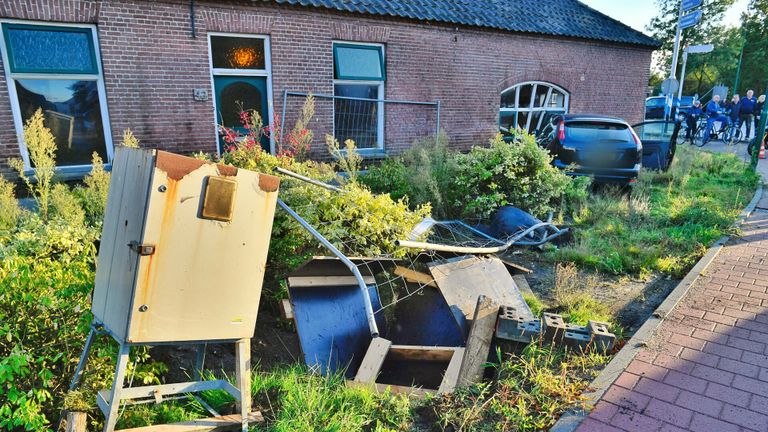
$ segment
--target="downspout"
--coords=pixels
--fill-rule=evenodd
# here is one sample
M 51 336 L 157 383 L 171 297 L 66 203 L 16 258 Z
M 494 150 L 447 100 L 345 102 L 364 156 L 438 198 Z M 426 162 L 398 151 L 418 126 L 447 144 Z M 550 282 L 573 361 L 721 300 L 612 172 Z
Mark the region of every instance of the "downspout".
M 195 4 L 194 0 L 190 0 L 189 7 L 190 11 L 190 15 L 191 31 L 192 38 L 196 38 L 196 31 L 195 10 Z

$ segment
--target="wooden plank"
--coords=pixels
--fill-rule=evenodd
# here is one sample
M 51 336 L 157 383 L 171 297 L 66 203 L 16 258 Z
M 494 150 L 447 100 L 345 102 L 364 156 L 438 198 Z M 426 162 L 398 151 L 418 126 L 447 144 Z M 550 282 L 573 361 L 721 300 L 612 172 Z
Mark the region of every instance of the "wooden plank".
M 392 345 L 389 350 L 389 355 L 392 359 L 401 360 L 443 361 L 450 361 L 457 348 L 449 347 L 418 346 Z
M 423 273 L 404 267 L 400 266 L 396 266 L 394 270 L 394 274 L 398 276 L 402 276 L 406 281 L 432 287 L 437 289 L 437 285 L 434 280 L 434 279 L 431 275 Z
M 535 295 L 529 285 L 525 276 L 520 274 L 513 276 L 513 279 L 517 285 L 522 295 L 526 295 L 530 296 L 535 297 Z
M 334 287 L 341 286 L 358 285 L 358 281 L 354 276 L 350 275 L 351 276 L 296 276 L 288 277 L 288 284 L 292 287 Z M 375 278 L 371 276 L 363 276 L 363 281 L 368 285 L 375 284 Z
M 469 335 L 459 374 L 458 383 L 463 386 L 479 382 L 482 380 L 484 372 L 484 365 L 487 363 L 489 351 L 496 325 L 499 309 L 499 305 L 491 298 L 482 295 L 478 297 L 473 319 L 473 323 Z
M 508 267 L 513 270 L 516 271 L 523 273 L 527 273 L 528 274 L 533 273 L 533 270 L 527 268 L 519 264 L 513 262 L 504 258 L 496 257 L 500 260 Z
M 251 364 L 251 346 L 249 338 L 244 338 L 236 342 L 236 378 L 237 386 L 240 391 L 240 397 L 237 405 L 240 411 L 242 422 L 243 430 L 246 430 L 247 426 L 246 421 L 242 418 L 247 416 L 251 411 L 252 400 L 251 393 L 251 375 L 252 371 Z
M 232 415 L 221 416 L 182 422 L 169 424 L 140 427 L 128 429 L 122 429 L 115 432 L 199 432 L 240 430 L 242 421 L 241 415 L 234 414 Z M 260 412 L 251 412 L 248 416 L 248 423 L 263 423 L 264 419 Z
M 279 305 L 281 317 L 284 319 L 294 319 L 293 309 L 289 299 L 281 299 Z
M 66 418 L 66 432 L 86 432 L 87 419 L 87 415 L 82 412 L 68 412 Z
M 465 352 L 465 348 L 457 348 L 449 363 L 438 391 L 439 394 L 452 393 L 458 384 L 460 370 L 463 360 Z
M 462 326 L 466 336 L 476 306 L 477 296 L 484 295 L 492 299 L 499 304 L 514 307 L 523 319 L 530 320 L 534 318 L 533 314 L 521 294 L 514 280 L 502 262 L 497 258 L 492 257 L 482 258 L 474 256 L 463 256 L 446 260 L 439 260 L 428 263 L 428 267 L 437 284 L 440 291 L 453 311 L 457 322 Z
M 354 381 L 374 383 L 376 379 L 392 344 L 389 340 L 382 338 L 374 338 L 371 342 L 367 351 L 359 368 Z
M 410 398 L 417 399 L 421 399 L 425 398 L 427 394 L 436 394 L 435 390 L 427 389 L 419 387 L 413 387 L 376 383 L 351 381 L 347 381 L 346 384 L 349 387 L 355 387 L 368 388 L 379 393 L 389 392 L 393 394 L 399 394 L 406 395 Z

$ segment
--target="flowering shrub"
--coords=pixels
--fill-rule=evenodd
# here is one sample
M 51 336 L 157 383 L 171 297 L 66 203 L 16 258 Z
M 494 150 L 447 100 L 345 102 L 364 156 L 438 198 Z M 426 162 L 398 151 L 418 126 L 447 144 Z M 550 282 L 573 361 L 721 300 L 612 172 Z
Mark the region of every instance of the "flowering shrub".
M 469 153 L 457 155 L 458 172 L 456 176 L 456 189 L 458 193 L 456 205 L 464 205 L 463 217 L 488 219 L 500 206 L 509 205 L 521 208 L 538 217 L 543 217 L 558 204 L 571 180 L 567 175 L 551 165 L 551 157 L 548 152 L 537 145 L 533 136 L 523 133 L 513 143 L 506 143 L 500 134 L 491 139 L 489 147 L 474 146 Z

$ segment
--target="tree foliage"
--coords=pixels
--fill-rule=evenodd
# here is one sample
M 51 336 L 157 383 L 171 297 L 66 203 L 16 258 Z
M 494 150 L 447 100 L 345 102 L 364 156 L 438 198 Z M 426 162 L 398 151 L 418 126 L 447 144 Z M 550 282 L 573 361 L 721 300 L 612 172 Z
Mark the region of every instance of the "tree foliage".
M 742 17 L 742 29 L 744 37 L 744 51 L 739 90 L 754 89 L 757 94 L 765 93 L 768 83 L 768 0 L 751 0 L 746 13 Z

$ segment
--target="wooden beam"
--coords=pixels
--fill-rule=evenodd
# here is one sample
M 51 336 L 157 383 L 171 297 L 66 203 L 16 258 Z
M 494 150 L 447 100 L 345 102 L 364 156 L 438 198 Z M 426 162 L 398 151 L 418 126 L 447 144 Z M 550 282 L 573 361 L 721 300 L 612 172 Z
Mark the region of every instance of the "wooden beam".
M 468 336 L 466 347 L 459 374 L 458 383 L 460 386 L 470 385 L 481 381 L 484 373 L 484 366 L 487 362 L 490 348 L 497 321 L 499 309 L 499 305 L 492 299 L 481 294 L 477 299 L 477 303 L 473 317 L 473 323 Z
M 422 346 L 392 345 L 389 351 L 389 354 L 392 359 L 401 360 L 441 361 L 446 362 L 450 361 L 457 348 L 447 347 Z
M 358 281 L 354 276 L 350 275 L 351 276 L 296 276 L 288 277 L 288 284 L 292 287 L 328 287 L 341 286 L 358 285 Z M 375 278 L 372 276 L 363 276 L 364 283 L 368 285 L 375 284 Z
M 440 385 L 438 392 L 439 394 L 452 393 L 455 389 L 458 383 L 461 366 L 465 352 L 465 348 L 457 348 L 455 351 L 453 356 L 450 361 Z
M 66 432 L 86 432 L 87 419 L 87 415 L 82 412 L 68 412 L 66 418 Z
M 389 340 L 382 338 L 373 338 L 359 368 L 354 381 L 361 382 L 375 383 L 381 368 L 392 344 Z
M 527 268 L 521 265 L 508 260 L 503 258 L 498 257 L 506 266 L 515 271 L 517 271 L 523 273 L 529 273 L 527 274 L 533 273 L 533 270 Z
M 437 289 L 437 285 L 434 280 L 434 279 L 431 275 L 423 273 L 404 267 L 400 266 L 396 266 L 394 270 L 394 274 L 398 276 L 402 276 L 406 281 L 422 285 L 426 285 Z
M 122 429 L 115 432 L 197 432 L 220 431 L 228 431 L 239 430 L 242 428 L 241 415 L 229 415 L 169 424 L 149 426 L 127 429 Z M 251 412 L 248 417 L 248 423 L 263 423 L 264 419 L 260 412 Z
M 428 394 L 436 394 L 435 390 L 427 389 L 419 387 L 413 387 L 376 383 L 351 381 L 347 381 L 346 384 L 349 387 L 359 387 L 372 389 L 378 393 L 383 393 L 388 391 L 393 394 L 398 394 L 407 395 L 409 398 L 422 399 Z
M 290 320 L 294 319 L 293 309 L 289 299 L 281 299 L 279 305 L 281 317 L 284 319 Z

